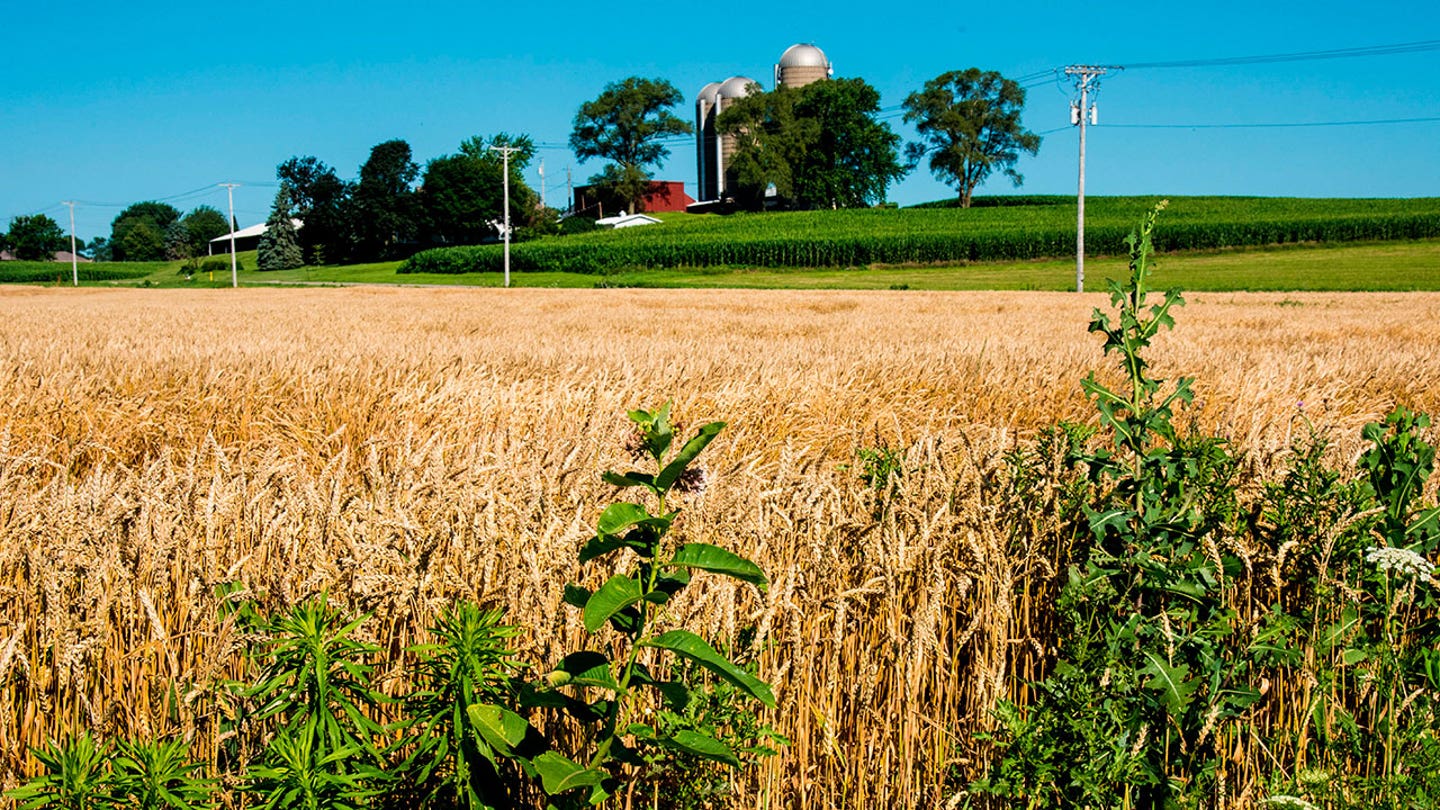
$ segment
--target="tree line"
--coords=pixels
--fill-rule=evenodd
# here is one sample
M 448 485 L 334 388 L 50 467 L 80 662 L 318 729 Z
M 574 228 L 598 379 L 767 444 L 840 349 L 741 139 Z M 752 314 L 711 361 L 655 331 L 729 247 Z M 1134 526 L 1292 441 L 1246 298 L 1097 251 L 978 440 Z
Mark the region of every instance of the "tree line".
M 914 125 L 920 138 L 906 145 L 881 117 L 879 92 L 861 78 L 818 81 L 801 88 L 780 87 L 768 92 L 756 85 L 725 108 L 717 121 L 718 130 L 736 141 L 727 203 L 740 208 L 850 208 L 884 203 L 887 188 L 922 163 L 958 192 L 957 205 L 968 207 L 975 189 L 997 171 L 1019 187 L 1023 179 L 1014 167 L 1022 154 L 1036 155 L 1042 139 L 1022 126 L 1025 89 L 997 72 L 974 68 L 940 74 L 903 101 L 903 120 Z M 472 137 L 420 168 L 407 141 L 394 139 L 375 145 L 352 182 L 315 156 L 294 156 L 276 167 L 279 186 L 259 249 L 259 269 L 398 259 L 427 247 L 474 244 L 500 236 L 505 163 L 496 147 L 509 147 L 509 202 L 514 240 L 562 232 L 559 210 L 541 208 L 523 173 L 537 153 L 530 136 L 500 133 L 490 138 Z M 693 133 L 693 127 L 671 111 L 685 96 L 667 80 L 631 77 L 609 84 L 576 112 L 569 144 L 582 163 L 596 157 L 608 162 L 589 181 L 633 210 L 641 210 L 653 173 L 669 156 L 668 140 Z M 208 205 L 184 215 L 166 203 L 149 201 L 133 204 L 113 220 L 110 237 L 98 237 L 88 246 L 94 258 L 130 261 L 189 259 L 206 255 L 209 240 L 229 232 L 232 223 Z M 0 243 L 21 258 L 43 258 L 63 249 L 64 233 L 48 216 L 17 217 Z
M 959 206 L 968 207 L 975 189 L 996 171 L 1019 186 L 1024 178 L 1013 168 L 1022 154 L 1036 155 L 1042 139 L 1021 125 L 1026 90 L 997 72 L 973 68 L 940 74 L 903 102 L 903 120 L 916 126 L 920 138 L 901 149 L 901 139 L 880 117 L 880 93 L 861 78 L 818 81 L 799 88 L 780 86 L 769 92 L 752 83 L 746 96 L 729 101 L 716 121 L 718 132 L 735 140 L 726 202 L 741 208 L 845 208 L 882 204 L 888 187 L 925 161 L 938 178 L 957 189 Z M 569 144 L 582 162 L 593 156 L 612 161 L 590 183 L 608 187 L 634 208 L 642 205 L 652 166 L 660 166 L 668 155 L 662 139 L 694 132 L 692 126 L 669 111 L 683 96 L 668 80 L 631 78 L 608 85 L 597 99 L 580 107 Z

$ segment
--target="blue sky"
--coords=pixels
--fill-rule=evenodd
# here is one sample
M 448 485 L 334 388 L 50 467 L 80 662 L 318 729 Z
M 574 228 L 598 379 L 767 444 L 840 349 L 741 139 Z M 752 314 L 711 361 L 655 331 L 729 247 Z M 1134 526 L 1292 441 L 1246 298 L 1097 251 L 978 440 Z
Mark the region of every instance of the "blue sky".
M 76 231 L 85 238 L 108 233 L 110 221 L 125 203 L 169 197 L 183 211 L 202 203 L 225 209 L 224 181 L 237 181 L 236 210 L 242 226 L 263 220 L 274 194 L 274 166 L 292 155 L 313 154 L 352 178 L 373 144 L 396 137 L 409 141 L 419 162 L 453 151 L 467 137 L 510 130 L 563 148 L 576 108 L 611 81 L 634 75 L 669 79 L 688 96 L 681 115 L 693 119 L 693 96 L 707 82 L 742 73 L 769 85 L 773 63 L 788 44 L 811 41 L 826 51 L 839 76 L 864 78 L 880 90 L 883 106 L 893 107 L 937 73 L 974 66 L 1016 77 L 1071 63 L 1121 64 L 1316 51 L 1440 39 L 1440 4 L 1418 0 L 1364 3 L 1005 3 L 717 3 L 724 17 L 682 3 L 388 3 L 356 0 L 346 3 L 149 4 L 14 3 L 0 15 L 0 227 L 16 215 L 43 212 L 66 224 L 65 200 L 79 200 Z M 1088 138 L 1087 192 L 1094 194 L 1223 194 L 1322 196 L 1440 196 L 1440 121 L 1368 126 L 1159 129 L 1120 126 L 1329 122 L 1440 117 L 1440 49 L 1400 55 L 1222 67 L 1130 70 L 1105 78 L 1099 95 L 1100 123 Z M 1020 161 L 1025 193 L 1074 193 L 1077 137 L 1068 124 L 1068 88 L 1052 83 L 1031 88 L 1024 122 L 1035 132 L 1050 131 L 1038 156 Z M 601 168 L 597 161 L 579 165 L 565 148 L 543 149 L 551 204 L 563 199 L 566 167 L 581 181 Z M 952 194 L 922 167 L 890 192 L 904 205 Z M 694 147 L 681 144 L 657 176 L 695 184 Z M 981 193 L 1011 193 L 1009 182 L 997 177 Z M 912 135 L 897 117 L 889 122 L 905 137 Z

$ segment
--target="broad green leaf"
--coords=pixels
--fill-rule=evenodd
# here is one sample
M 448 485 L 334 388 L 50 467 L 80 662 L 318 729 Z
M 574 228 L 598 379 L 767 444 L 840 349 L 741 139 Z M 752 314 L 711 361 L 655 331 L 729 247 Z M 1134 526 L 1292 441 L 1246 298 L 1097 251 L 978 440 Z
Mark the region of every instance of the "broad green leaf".
M 616 535 L 628 529 L 637 523 L 650 518 L 650 514 L 639 504 L 623 502 L 613 504 L 606 508 L 600 517 L 597 525 L 598 533 L 602 535 Z
M 687 630 L 676 629 L 654 638 L 641 641 L 641 645 L 665 649 L 699 664 L 747 693 L 772 709 L 775 705 L 775 699 L 769 686 L 734 664 L 716 651 L 700 637 Z
M 1352 666 L 1362 662 L 1367 659 L 1368 655 L 1363 649 L 1351 648 L 1343 650 L 1341 659 L 1344 666 Z
M 719 433 L 727 424 L 723 422 L 713 422 L 701 427 L 695 436 L 688 441 L 655 479 L 655 486 L 662 491 L 668 490 L 691 463 Z
M 680 547 L 672 561 L 675 565 L 717 573 L 754 584 L 763 592 L 768 588 L 768 581 L 764 573 L 756 564 L 725 549 L 705 543 L 689 543 Z
M 618 612 L 639 602 L 643 597 L 640 583 L 632 577 L 618 574 L 610 579 L 590 597 L 583 611 L 583 622 L 586 629 L 592 633 L 596 631 Z
M 548 751 L 534 758 L 533 763 L 541 778 L 542 787 L 548 795 L 555 795 L 578 788 L 598 785 L 604 777 L 603 771 L 588 769 L 556 752 Z
M 612 692 L 619 692 L 619 686 L 614 677 L 611 667 L 611 661 L 603 654 L 591 651 L 580 651 L 566 656 L 557 666 L 555 672 L 562 674 L 549 679 L 553 686 L 565 685 L 588 686 L 606 689 Z
M 563 602 L 577 608 L 583 609 L 588 601 L 592 593 L 589 589 L 570 584 L 564 586 Z
M 636 487 L 644 487 L 654 490 L 654 476 L 649 474 L 636 471 L 631 471 L 621 474 L 609 471 L 602 474 L 602 480 L 614 486 L 623 488 Z
M 521 716 L 503 707 L 492 704 L 475 704 L 468 707 L 467 714 L 473 726 L 484 742 L 497 752 L 506 756 L 513 755 L 517 746 L 521 744 L 531 730 L 528 722 Z
M 632 676 L 632 683 L 639 685 L 647 685 L 653 687 L 663 695 L 671 710 L 678 713 L 685 711 L 689 704 L 691 695 L 690 690 L 683 682 L 673 681 L 663 681 L 656 679 L 650 671 L 638 662 Z
M 740 762 L 728 745 L 706 734 L 690 730 L 682 730 L 668 738 L 660 738 L 656 741 L 664 747 L 676 749 L 702 758 L 724 763 L 734 767 L 740 767 Z
M 1161 699 L 1173 717 L 1178 717 L 1183 715 L 1191 700 L 1199 682 L 1189 677 L 1188 667 L 1183 664 L 1176 666 L 1169 665 L 1162 657 L 1150 651 L 1142 651 L 1142 655 L 1147 659 L 1147 665 L 1141 671 L 1152 676 L 1145 682 L 1148 687 L 1161 693 Z
M 589 539 L 579 554 L 579 562 L 583 564 L 625 547 L 625 543 L 623 537 L 609 535 L 597 534 Z

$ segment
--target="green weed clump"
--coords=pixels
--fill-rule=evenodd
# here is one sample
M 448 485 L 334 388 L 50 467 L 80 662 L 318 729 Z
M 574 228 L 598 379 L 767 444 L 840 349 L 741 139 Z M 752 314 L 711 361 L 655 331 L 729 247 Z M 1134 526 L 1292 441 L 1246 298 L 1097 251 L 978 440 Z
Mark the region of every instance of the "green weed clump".
M 1184 301 L 1178 289 L 1153 299 L 1148 283 L 1159 204 L 1129 240 L 1130 278 L 1110 284 L 1114 316 L 1096 309 L 1090 326 L 1120 363 L 1123 385 L 1105 385 L 1093 373 L 1082 382 L 1102 426 L 1095 438 L 1070 428 L 1052 432 L 1049 442 L 1068 436 L 1058 450 L 1012 456 L 1011 487 L 1033 493 L 1038 480 L 1060 493 L 1063 572 L 1054 604 L 1056 655 L 1026 701 L 1002 701 L 995 710 L 996 731 L 979 735 L 989 763 L 965 791 L 980 804 L 1040 808 L 1163 808 L 1231 806 L 1252 792 L 1256 767 L 1266 768 L 1264 805 L 1322 807 L 1429 807 L 1440 797 L 1440 622 L 1433 556 L 1440 545 L 1440 509 L 1419 502 L 1434 465 L 1434 448 L 1421 437 L 1430 419 L 1401 406 L 1362 432 L 1370 447 L 1349 472 L 1326 465 L 1324 438 L 1314 434 L 1296 444 L 1289 467 L 1277 481 L 1246 487 L 1246 459 L 1224 439 L 1177 426 L 1178 412 L 1193 399 L 1191 379 L 1161 380 L 1152 374 L 1147 351 Z

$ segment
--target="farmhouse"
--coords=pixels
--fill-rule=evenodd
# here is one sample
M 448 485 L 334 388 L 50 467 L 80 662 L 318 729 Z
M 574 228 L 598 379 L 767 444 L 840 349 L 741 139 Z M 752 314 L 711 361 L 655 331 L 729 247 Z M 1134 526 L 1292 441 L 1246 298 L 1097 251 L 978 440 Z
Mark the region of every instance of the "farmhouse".
M 69 263 L 73 260 L 82 263 L 88 263 L 93 260 L 83 255 L 73 254 L 69 251 L 62 250 L 54 253 L 50 260 L 56 262 L 62 262 Z M 0 251 L 0 261 L 10 261 L 17 260 L 17 257 L 8 251 Z

